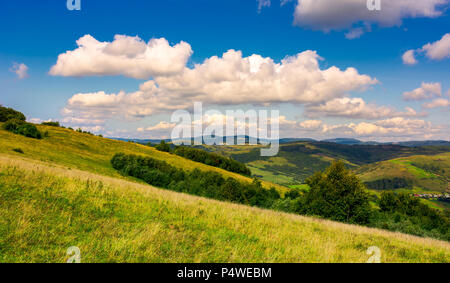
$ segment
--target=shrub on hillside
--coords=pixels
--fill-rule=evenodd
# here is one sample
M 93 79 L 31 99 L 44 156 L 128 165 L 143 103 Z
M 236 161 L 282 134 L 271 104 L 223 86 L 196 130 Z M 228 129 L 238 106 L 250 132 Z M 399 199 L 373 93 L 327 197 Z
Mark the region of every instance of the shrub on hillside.
M 41 139 L 42 137 L 42 135 L 35 125 L 27 123 L 25 123 L 17 129 L 17 134 L 19 134 L 28 137 L 37 139 Z
M 0 104 L 0 122 L 5 122 L 9 120 L 16 119 L 16 120 L 25 121 L 26 119 L 25 115 L 22 113 L 11 108 L 2 107 Z
M 302 207 L 300 208 L 300 212 L 305 214 L 321 216 L 330 219 L 350 223 L 358 223 L 363 224 L 368 223 L 371 209 L 369 202 L 369 194 L 366 188 L 357 177 L 353 173 L 346 169 L 345 165 L 342 161 L 332 162 L 332 165 L 323 172 L 318 172 L 305 181 L 311 189 L 305 193 Z
M 14 148 L 13 151 L 18 153 L 23 154 L 24 153 L 22 149 L 20 148 Z
M 50 121 L 46 122 L 42 122 L 41 124 L 43 125 L 55 127 L 61 127 L 60 123 L 56 121 Z
M 11 132 L 28 137 L 32 138 L 41 139 L 42 135 L 35 125 L 16 119 L 11 119 L 13 120 L 8 120 L 3 126 L 4 129 Z

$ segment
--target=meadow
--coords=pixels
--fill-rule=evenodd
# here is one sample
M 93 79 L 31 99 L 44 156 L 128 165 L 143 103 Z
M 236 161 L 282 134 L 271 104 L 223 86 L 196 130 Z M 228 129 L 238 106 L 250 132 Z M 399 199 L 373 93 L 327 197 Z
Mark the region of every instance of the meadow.
M 65 251 L 72 245 L 80 248 L 82 262 L 362 262 L 366 262 L 371 257 L 365 253 L 371 245 L 381 248 L 381 262 L 450 262 L 450 244 L 446 242 L 306 217 L 288 214 L 206 199 L 159 189 L 132 181 L 111 177 L 24 158 L 20 159 L 1 155 L 0 160 L 0 262 L 65 262 L 68 258 Z

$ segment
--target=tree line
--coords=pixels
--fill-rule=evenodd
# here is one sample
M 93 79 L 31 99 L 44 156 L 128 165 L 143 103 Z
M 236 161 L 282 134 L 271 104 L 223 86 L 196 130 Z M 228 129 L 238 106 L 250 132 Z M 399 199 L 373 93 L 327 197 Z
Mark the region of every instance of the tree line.
M 188 172 L 168 164 L 167 162 L 148 157 L 133 155 L 127 155 L 123 153 L 117 153 L 111 160 L 112 166 L 123 174 L 141 179 L 151 185 L 171 190 L 195 195 L 219 200 L 232 202 L 265 208 L 270 208 L 280 196 L 276 189 L 272 188 L 268 190 L 262 187 L 261 182 L 255 179 L 252 183 L 242 182 L 232 177 L 224 178 L 221 174 L 211 171 L 204 171 L 197 169 Z
M 208 165 L 220 168 L 228 171 L 233 172 L 247 176 L 251 175 L 250 169 L 244 164 L 227 157 L 217 154 L 208 152 L 200 149 L 191 148 L 191 147 L 180 146 L 175 148 L 174 152 L 175 154 L 188 159 Z
M 251 170 L 244 164 L 229 157 L 227 157 L 214 153 L 208 152 L 204 150 L 194 148 L 185 146 L 175 146 L 172 144 L 170 144 L 163 140 L 161 140 L 160 143 L 155 145 L 155 149 L 161 151 L 175 154 L 184 158 L 211 166 L 219 168 L 246 176 L 251 176 Z M 153 146 L 150 141 L 146 146 Z
M 365 183 L 368 188 L 376 190 L 393 190 L 401 188 L 407 188 L 412 189 L 413 187 L 413 183 L 412 181 L 405 178 L 397 177 L 393 177 L 395 178 L 388 179 L 386 178 L 380 179 L 373 181 L 367 182 Z

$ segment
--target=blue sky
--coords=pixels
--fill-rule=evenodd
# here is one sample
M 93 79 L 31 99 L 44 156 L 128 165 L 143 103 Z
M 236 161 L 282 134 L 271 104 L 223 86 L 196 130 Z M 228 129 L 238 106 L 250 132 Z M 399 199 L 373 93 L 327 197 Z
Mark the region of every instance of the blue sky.
M 359 87 L 368 87 L 363 91 L 356 91 L 356 87 L 332 88 L 337 93 L 322 101 L 287 98 L 280 104 L 269 99 L 260 102 L 270 104 L 269 108 L 279 109 L 286 119 L 298 123 L 287 126 L 281 136 L 335 137 L 343 135 L 369 140 L 399 140 L 416 139 L 421 137 L 450 139 L 448 132 L 448 91 L 450 87 L 450 64 L 448 47 L 443 40 L 441 45 L 434 45 L 439 55 L 429 55 L 424 51 L 415 51 L 416 65 L 405 64 L 402 57 L 407 50 L 418 50 L 427 44 L 438 43 L 450 30 L 449 3 L 444 0 L 424 0 L 430 4 L 425 7 L 412 7 L 414 2 L 408 7 L 383 5 L 378 18 L 357 18 L 345 27 L 339 26 L 344 17 L 342 11 L 336 10 L 336 26 L 329 26 L 327 31 L 323 30 L 322 11 L 304 9 L 304 14 L 296 15 L 295 10 L 302 1 L 291 1 L 281 6 L 279 1 L 273 0 L 259 11 L 257 0 L 136 1 L 103 1 L 81 0 L 82 11 L 68 11 L 65 0 L 47 0 L 33 1 L 18 0 L 4 2 L 0 11 L 0 22 L 2 29 L 0 56 L 0 103 L 23 111 L 28 118 L 63 120 L 69 115 L 62 112 L 75 94 L 97 93 L 103 90 L 106 94 L 131 93 L 138 91 L 141 84 L 154 79 L 152 73 L 146 78 L 128 77 L 122 74 L 72 75 L 49 74 L 50 69 L 58 62 L 58 55 L 78 48 L 76 41 L 88 34 L 100 42 L 112 42 L 115 35 L 137 36 L 146 42 L 154 38 L 165 38 L 172 47 L 183 41 L 189 44 L 193 52 L 186 62 L 186 68 L 194 69 L 196 64 L 202 64 L 204 60 L 213 56 L 221 56 L 230 49 L 242 51 L 242 58 L 255 54 L 271 58 L 276 64 L 285 58 L 309 50 L 316 51 L 324 60 L 318 60 L 321 71 L 334 66 L 342 71 L 350 67 L 379 82 L 375 84 L 360 83 Z M 136 137 L 167 137 L 169 127 L 153 127 L 170 120 L 171 111 L 150 111 L 139 119 L 118 113 L 114 117 L 102 115 L 103 111 L 86 105 L 85 109 L 71 109 L 70 117 L 83 119 L 83 123 L 67 122 L 69 126 L 80 126 L 111 136 Z M 375 108 L 362 109 L 364 113 L 346 114 L 325 110 L 320 114 L 318 109 L 327 109 L 326 102 L 344 98 L 362 98 L 366 104 L 376 104 Z M 258 92 L 244 94 L 252 97 L 230 106 L 222 98 L 205 104 L 218 109 L 251 108 L 260 103 L 254 99 Z M 404 93 L 419 89 L 423 83 L 440 87 L 439 93 L 432 92 L 425 97 L 405 100 Z M 349 31 L 360 27 L 364 32 L 359 38 L 349 39 L 345 36 Z M 391 113 L 366 116 L 366 112 L 381 110 L 380 106 L 392 109 Z M 387 25 L 391 12 L 397 9 L 401 21 Z M 27 65 L 26 74 L 21 79 L 14 63 Z M 414 109 L 417 115 L 404 115 L 406 106 Z M 431 15 L 420 11 L 431 7 L 439 14 Z M 317 121 L 311 129 L 300 123 L 308 121 Z M 343 0 L 341 7 L 348 5 L 351 14 L 351 0 Z M 101 121 L 101 123 L 89 123 L 88 119 Z M 165 105 L 173 111 L 175 105 Z M 360 130 L 372 126 L 372 131 Z M 334 16 L 333 11 L 325 11 L 330 15 Z M 177 93 L 176 100 L 184 93 Z M 327 0 L 321 0 L 326 8 Z M 308 113 L 317 113 L 313 118 Z M 147 126 L 155 129 L 146 131 Z M 426 86 L 422 91 L 428 94 Z

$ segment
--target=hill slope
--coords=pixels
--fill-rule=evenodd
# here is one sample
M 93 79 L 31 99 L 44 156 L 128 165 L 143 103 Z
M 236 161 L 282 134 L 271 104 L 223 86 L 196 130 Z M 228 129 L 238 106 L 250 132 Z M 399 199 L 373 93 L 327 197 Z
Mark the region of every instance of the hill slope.
M 316 142 L 305 141 L 301 142 L 294 142 L 286 144 L 281 144 L 279 154 L 275 157 L 260 157 L 260 146 L 201 146 L 206 150 L 218 152 L 231 157 L 246 164 L 251 170 L 253 174 L 260 177 L 264 180 L 283 185 L 290 185 L 302 183 L 305 179 L 313 174 L 317 171 L 323 170 L 329 166 L 333 160 L 338 159 L 344 160 L 351 169 L 355 169 L 368 164 L 392 159 L 402 157 L 416 155 L 434 155 L 450 151 L 450 147 L 446 146 L 409 147 L 389 144 L 379 145 L 349 145 L 325 142 Z
M 365 254 L 368 247 L 377 246 L 382 250 L 382 262 L 450 262 L 450 244 L 436 240 L 426 239 L 395 233 L 303 217 L 210 200 L 158 189 L 142 184 L 48 164 L 43 162 L 0 156 L 0 171 L 0 262 L 63 262 L 67 260 L 66 251 L 69 246 L 80 247 L 82 262 L 366 262 L 369 256 Z
M 174 166 L 190 170 L 196 168 L 218 172 L 227 177 L 232 177 L 242 181 L 252 182 L 252 179 L 241 175 L 179 157 L 179 156 L 159 151 L 153 148 L 138 144 L 108 139 L 103 138 L 62 128 L 39 125 L 36 125 L 41 132 L 49 131 L 49 136 L 41 140 L 26 138 L 22 136 L 13 134 L 2 129 L 2 123 L 0 123 L 0 153 L 16 156 L 23 156 L 34 159 L 64 165 L 69 167 L 110 176 L 123 178 L 117 171 L 112 168 L 110 161 L 114 154 L 121 152 L 129 154 L 136 154 L 147 155 L 159 160 L 163 160 Z M 286 190 L 282 186 L 263 181 L 263 185 L 267 188 L 274 186 L 281 191 Z M 13 151 L 16 147 L 23 150 L 24 154 L 20 154 Z
M 424 156 L 422 155 L 399 158 L 367 165 L 359 168 L 356 172 L 364 182 L 372 182 L 381 179 L 387 179 L 400 178 L 409 180 L 411 184 L 416 192 L 424 192 L 428 191 L 437 192 L 449 192 L 450 170 L 450 153 L 443 153 L 438 155 Z

